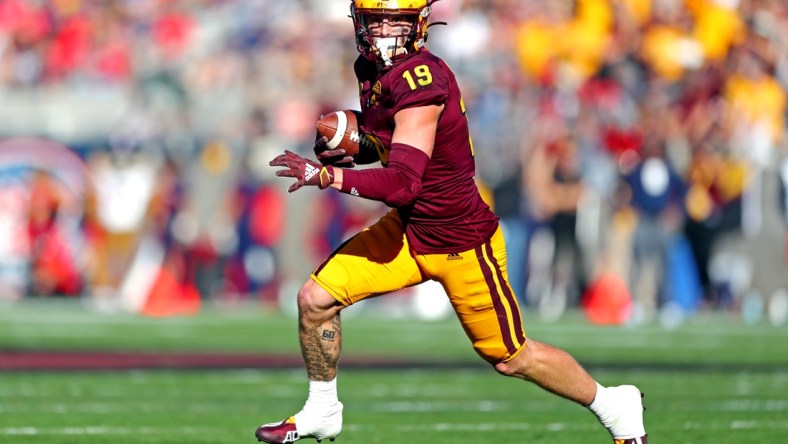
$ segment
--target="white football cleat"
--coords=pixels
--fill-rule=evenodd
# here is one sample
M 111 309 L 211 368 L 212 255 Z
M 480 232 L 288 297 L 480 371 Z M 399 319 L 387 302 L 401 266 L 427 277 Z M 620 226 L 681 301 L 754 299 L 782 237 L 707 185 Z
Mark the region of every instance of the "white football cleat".
M 336 406 L 330 412 L 323 414 L 309 410 L 303 410 L 281 422 L 262 425 L 256 430 L 255 435 L 259 441 L 271 444 L 289 444 L 305 438 L 314 438 L 319 442 L 326 438 L 333 442 L 342 430 L 342 416 L 343 406 L 341 402 L 337 402 Z

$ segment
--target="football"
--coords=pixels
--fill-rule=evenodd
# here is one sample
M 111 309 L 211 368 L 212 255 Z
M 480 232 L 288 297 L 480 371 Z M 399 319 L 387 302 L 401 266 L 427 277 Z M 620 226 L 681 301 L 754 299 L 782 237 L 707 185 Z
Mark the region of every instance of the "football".
M 318 137 L 325 136 L 328 140 L 327 145 L 329 149 L 344 149 L 349 156 L 356 156 L 359 151 L 359 145 L 360 135 L 358 125 L 358 111 L 348 110 L 341 110 L 324 115 L 317 121 L 317 131 Z

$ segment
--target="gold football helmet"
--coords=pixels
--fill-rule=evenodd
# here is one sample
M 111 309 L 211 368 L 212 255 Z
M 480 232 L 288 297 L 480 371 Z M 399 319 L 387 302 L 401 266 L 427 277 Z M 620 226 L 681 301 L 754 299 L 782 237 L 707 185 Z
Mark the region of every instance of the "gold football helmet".
M 439 0 L 351 0 L 351 15 L 355 28 L 356 43 L 359 52 L 368 59 L 389 66 L 419 51 L 425 44 L 427 37 L 428 18 L 431 12 L 430 5 Z M 385 22 L 388 26 L 381 26 Z

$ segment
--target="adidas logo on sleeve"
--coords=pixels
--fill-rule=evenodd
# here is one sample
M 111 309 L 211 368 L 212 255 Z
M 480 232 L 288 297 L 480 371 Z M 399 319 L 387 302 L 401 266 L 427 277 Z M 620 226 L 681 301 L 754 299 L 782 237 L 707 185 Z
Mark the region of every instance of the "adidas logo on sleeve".
M 449 253 L 445 259 L 450 261 L 453 260 L 462 260 L 464 259 L 460 254 L 456 253 Z

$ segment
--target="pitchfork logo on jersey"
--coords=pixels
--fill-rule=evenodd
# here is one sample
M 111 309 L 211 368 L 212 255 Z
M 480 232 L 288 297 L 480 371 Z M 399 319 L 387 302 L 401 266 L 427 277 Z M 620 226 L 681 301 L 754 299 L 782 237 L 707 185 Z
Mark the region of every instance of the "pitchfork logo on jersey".
M 376 106 L 379 104 L 378 97 L 382 95 L 382 86 L 379 80 L 372 86 L 372 93 L 367 102 L 367 107 Z

